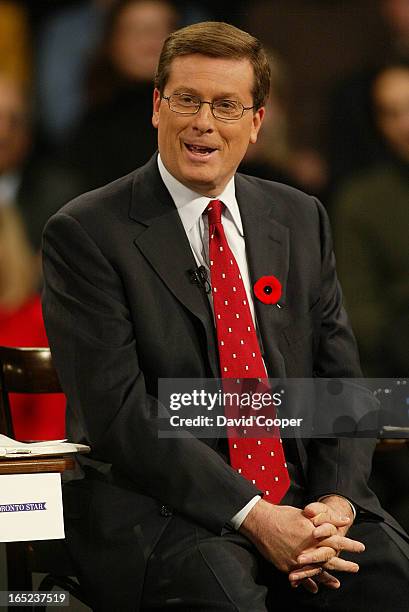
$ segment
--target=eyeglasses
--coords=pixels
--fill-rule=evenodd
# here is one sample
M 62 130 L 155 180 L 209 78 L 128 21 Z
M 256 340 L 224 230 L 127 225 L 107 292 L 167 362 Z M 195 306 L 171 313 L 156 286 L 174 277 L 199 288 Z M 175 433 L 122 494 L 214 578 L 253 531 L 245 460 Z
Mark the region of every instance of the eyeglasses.
M 216 100 L 212 102 L 203 100 L 196 96 L 186 93 L 179 93 L 168 96 L 162 96 L 168 103 L 170 110 L 176 113 L 184 115 L 193 115 L 198 113 L 203 104 L 209 104 L 212 114 L 216 119 L 225 120 L 237 120 L 241 119 L 245 111 L 255 108 L 254 106 L 249 107 L 245 107 L 239 101 L 226 99 Z

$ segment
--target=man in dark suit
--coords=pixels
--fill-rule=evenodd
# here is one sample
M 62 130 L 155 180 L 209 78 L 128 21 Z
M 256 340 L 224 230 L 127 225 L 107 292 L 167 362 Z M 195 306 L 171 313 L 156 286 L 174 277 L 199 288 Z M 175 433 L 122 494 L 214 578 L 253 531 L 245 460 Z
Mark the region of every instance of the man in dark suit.
M 267 501 L 279 477 L 271 478 L 271 492 L 244 476 L 234 463 L 231 440 L 159 437 L 158 379 L 220 377 L 228 370 L 221 330 L 220 300 L 216 294 L 213 236 L 239 274 L 232 290 L 247 294 L 238 318 L 247 317 L 252 356 L 270 377 L 354 377 L 360 374 L 355 343 L 343 307 L 335 272 L 330 233 L 325 211 L 316 199 L 280 184 L 234 174 L 249 144 L 255 142 L 262 122 L 269 83 L 268 61 L 259 42 L 250 35 L 223 23 L 202 23 L 176 31 L 166 40 L 159 63 L 154 94 L 153 123 L 158 130 L 159 155 L 131 174 L 71 202 L 51 219 L 44 234 L 44 314 L 55 361 L 67 399 L 69 436 L 92 445 L 91 457 L 81 458 L 81 472 L 63 487 L 67 540 L 82 583 L 96 610 L 238 610 L 249 611 L 317 609 L 360 610 L 373 598 L 372 610 L 403 610 L 409 595 L 409 563 L 403 531 L 383 511 L 367 486 L 374 441 L 365 438 L 283 440 L 287 483 L 274 503 Z M 283 285 L 279 307 L 255 298 L 251 285 L 263 276 L 274 276 Z M 199 281 L 198 265 L 207 269 L 212 288 L 211 301 Z M 361 575 L 355 577 L 357 553 L 362 552 Z

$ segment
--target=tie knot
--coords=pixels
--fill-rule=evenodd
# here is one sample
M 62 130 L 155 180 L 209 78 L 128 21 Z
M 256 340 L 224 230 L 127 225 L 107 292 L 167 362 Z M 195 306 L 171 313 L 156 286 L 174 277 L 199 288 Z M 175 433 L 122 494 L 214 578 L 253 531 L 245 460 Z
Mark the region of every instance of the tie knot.
M 224 208 L 224 203 L 219 200 L 211 200 L 207 206 L 206 211 L 208 215 L 208 219 L 209 225 L 213 225 L 221 222 L 221 218 L 222 212 Z

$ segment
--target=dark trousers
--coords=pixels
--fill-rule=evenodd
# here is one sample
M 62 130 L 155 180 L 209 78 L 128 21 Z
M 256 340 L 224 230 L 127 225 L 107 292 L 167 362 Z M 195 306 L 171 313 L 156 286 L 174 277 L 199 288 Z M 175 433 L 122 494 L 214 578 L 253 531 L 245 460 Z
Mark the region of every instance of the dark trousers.
M 249 541 L 236 532 L 229 532 L 222 536 L 217 536 L 178 516 L 174 516 L 151 556 L 148 563 L 141 609 L 145 612 L 152 610 L 198 611 L 207 612 L 226 610 L 245 612 L 302 612 L 326 610 L 333 612 L 409 612 L 409 544 L 390 527 L 380 522 L 359 522 L 351 527 L 349 536 L 365 543 L 366 551 L 360 555 L 344 554 L 344 558 L 355 559 L 360 565 L 360 573 L 354 574 L 338 573 L 342 586 L 334 592 L 322 586 L 317 596 L 310 594 L 301 586 L 296 589 L 290 588 L 287 576 L 265 561 Z

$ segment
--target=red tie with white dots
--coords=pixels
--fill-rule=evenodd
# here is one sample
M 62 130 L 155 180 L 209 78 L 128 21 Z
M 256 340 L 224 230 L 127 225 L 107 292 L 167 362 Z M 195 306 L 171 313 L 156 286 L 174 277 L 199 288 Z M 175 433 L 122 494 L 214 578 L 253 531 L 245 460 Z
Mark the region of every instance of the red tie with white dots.
M 206 209 L 209 225 L 209 253 L 212 293 L 218 344 L 219 360 L 222 378 L 231 379 L 263 379 L 267 377 L 245 289 L 238 265 L 228 244 L 222 223 L 222 211 L 225 205 L 219 200 L 212 200 Z M 231 465 L 243 476 L 264 491 L 264 498 L 271 503 L 279 503 L 288 489 L 290 481 L 282 443 L 278 428 L 274 428 L 271 437 L 233 437 L 228 434 L 228 439 Z

